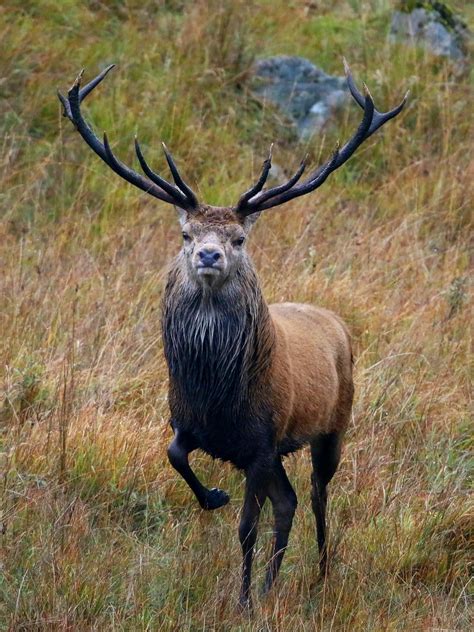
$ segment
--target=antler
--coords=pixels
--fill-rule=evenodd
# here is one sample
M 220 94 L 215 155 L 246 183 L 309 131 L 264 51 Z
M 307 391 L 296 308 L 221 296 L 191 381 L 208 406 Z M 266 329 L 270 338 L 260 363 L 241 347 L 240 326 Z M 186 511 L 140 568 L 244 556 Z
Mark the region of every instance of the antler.
M 99 140 L 83 117 L 79 106 L 83 100 L 105 77 L 114 66 L 114 63 L 106 68 L 96 77 L 81 89 L 82 69 L 65 98 L 58 90 L 58 96 L 64 108 L 63 115 L 71 120 L 82 137 L 92 150 L 115 172 L 130 183 L 156 198 L 191 212 L 198 209 L 198 201 L 195 195 L 188 185 L 182 179 L 171 155 L 163 143 L 164 152 L 174 180 L 175 185 L 170 183 L 150 169 L 144 158 L 137 139 L 135 139 L 135 147 L 138 159 L 143 170 L 149 179 L 145 178 L 128 167 L 115 156 L 110 147 L 106 133 L 104 133 L 103 143 Z
M 399 106 L 385 113 L 380 112 L 376 109 L 368 88 L 364 85 L 365 95 L 362 95 L 356 86 L 350 68 L 344 58 L 344 65 L 349 89 L 355 101 L 364 111 L 363 119 L 354 135 L 340 150 L 338 145 L 331 158 L 324 164 L 318 168 L 303 182 L 296 186 L 305 168 L 305 160 L 303 160 L 298 170 L 285 184 L 266 190 L 262 190 L 271 165 L 271 151 L 269 157 L 265 162 L 261 177 L 255 186 L 240 198 L 235 211 L 243 217 L 280 205 L 292 199 L 313 191 L 323 184 L 330 174 L 344 164 L 364 141 L 389 120 L 398 115 L 402 110 L 408 98 L 408 91 Z

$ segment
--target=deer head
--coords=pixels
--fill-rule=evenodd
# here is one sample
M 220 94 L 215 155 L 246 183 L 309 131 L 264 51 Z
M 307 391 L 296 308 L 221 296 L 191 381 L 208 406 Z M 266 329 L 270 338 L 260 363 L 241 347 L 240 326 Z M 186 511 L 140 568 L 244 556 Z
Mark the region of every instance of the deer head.
M 306 168 L 306 160 L 302 161 L 296 173 L 285 183 L 272 188 L 264 188 L 271 167 L 272 153 L 271 149 L 256 183 L 242 195 L 234 207 L 215 207 L 200 203 L 191 188 L 184 182 L 170 153 L 163 143 L 163 148 L 174 182 L 169 182 L 151 169 L 144 157 L 137 138 L 135 144 L 136 155 L 146 178 L 128 167 L 114 155 L 105 132 L 102 143 L 82 116 L 80 106 L 82 101 L 105 77 L 114 65 L 109 66 L 90 82 L 81 88 L 82 70 L 65 98 L 59 91 L 58 95 L 64 109 L 63 115 L 70 119 L 79 133 L 92 150 L 114 171 L 125 180 L 158 199 L 175 206 L 182 227 L 183 243 L 183 254 L 190 279 L 209 287 L 219 287 L 232 275 L 246 257 L 245 250 L 245 241 L 251 227 L 262 211 L 279 206 L 295 198 L 314 191 L 323 184 L 330 174 L 344 164 L 362 143 L 384 124 L 402 111 L 408 96 L 408 92 L 397 107 L 384 113 L 378 111 L 365 84 L 363 95 L 357 88 L 347 62 L 343 60 L 349 89 L 355 101 L 363 110 L 362 120 L 354 134 L 342 147 L 338 145 L 330 158 L 301 181 Z

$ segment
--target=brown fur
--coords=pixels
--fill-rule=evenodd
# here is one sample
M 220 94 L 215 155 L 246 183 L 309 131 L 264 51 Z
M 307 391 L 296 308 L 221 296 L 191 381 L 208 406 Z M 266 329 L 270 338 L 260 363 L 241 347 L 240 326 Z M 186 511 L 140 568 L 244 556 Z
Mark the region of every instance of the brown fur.
M 284 437 L 307 443 L 317 434 L 334 432 L 341 433 L 347 428 L 353 396 L 351 349 L 350 339 L 346 326 L 334 313 L 324 309 L 302 304 L 283 303 L 269 306 L 276 333 L 272 375 L 275 403 L 277 434 L 280 440 Z

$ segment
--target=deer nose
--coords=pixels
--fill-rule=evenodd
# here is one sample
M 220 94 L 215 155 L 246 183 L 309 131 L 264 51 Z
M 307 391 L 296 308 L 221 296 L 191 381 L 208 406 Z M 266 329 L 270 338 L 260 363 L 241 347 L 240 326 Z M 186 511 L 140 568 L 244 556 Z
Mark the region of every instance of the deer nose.
M 208 266 L 212 267 L 222 256 L 221 252 L 215 249 L 211 248 L 203 248 L 198 251 L 198 255 L 200 259 L 201 264 L 204 266 Z

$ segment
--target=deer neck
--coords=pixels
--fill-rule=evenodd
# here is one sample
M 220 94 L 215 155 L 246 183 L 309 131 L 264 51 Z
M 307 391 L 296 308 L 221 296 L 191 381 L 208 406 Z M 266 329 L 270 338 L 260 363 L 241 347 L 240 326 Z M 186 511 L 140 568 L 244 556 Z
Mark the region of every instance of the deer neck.
M 172 389 L 193 411 L 202 417 L 210 411 L 241 409 L 244 402 L 248 402 L 252 391 L 263 377 L 271 363 L 274 344 L 274 330 L 267 304 L 263 297 L 258 279 L 252 265 L 249 261 L 244 269 L 240 270 L 218 290 L 210 292 L 189 280 L 183 265 L 178 265 L 170 272 L 163 302 L 163 337 L 165 354 L 168 364 Z

